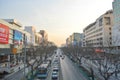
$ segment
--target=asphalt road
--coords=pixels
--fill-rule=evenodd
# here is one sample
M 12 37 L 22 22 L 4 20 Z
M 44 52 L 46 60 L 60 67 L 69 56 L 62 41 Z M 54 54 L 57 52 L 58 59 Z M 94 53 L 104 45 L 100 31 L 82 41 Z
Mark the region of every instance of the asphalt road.
M 10 74 L 10 75 L 4 77 L 4 80 L 19 80 L 23 79 L 24 75 L 24 69 L 22 69 L 18 71 Z M 26 69 L 26 75 L 28 71 L 29 68 L 30 70 L 30 67 Z
M 20 79 L 24 76 L 23 69 L 13 74 L 10 75 L 12 76 L 5 77 L 4 80 L 22 80 Z
M 79 70 L 75 64 L 73 64 L 73 63 L 66 55 L 64 59 L 60 59 L 61 67 L 62 72 L 63 80 L 87 80 L 82 74 Z
M 48 74 L 47 80 L 52 80 L 52 76 L 51 78 L 52 74 L 53 70 L 52 72 L 54 65 L 54 60 L 56 56 L 56 54 L 53 58 L 52 62 L 49 73 Z M 59 76 L 58 74 L 58 79 L 56 80 L 61 80 L 59 79 L 60 75 L 60 69 L 58 72 Z M 59 61 L 59 56 L 58 59 Z M 58 65 L 60 66 L 59 63 Z

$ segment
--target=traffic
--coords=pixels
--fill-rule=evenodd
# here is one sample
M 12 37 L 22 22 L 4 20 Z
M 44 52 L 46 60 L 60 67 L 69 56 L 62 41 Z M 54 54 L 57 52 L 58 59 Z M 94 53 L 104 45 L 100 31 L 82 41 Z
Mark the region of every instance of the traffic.
M 63 60 L 65 57 L 61 54 L 59 54 L 56 50 L 52 57 L 44 61 L 43 62 L 43 63 L 39 65 L 37 71 L 36 75 L 36 79 L 34 80 L 60 80 L 61 75 L 60 70 L 61 70 L 60 67 L 60 58 Z

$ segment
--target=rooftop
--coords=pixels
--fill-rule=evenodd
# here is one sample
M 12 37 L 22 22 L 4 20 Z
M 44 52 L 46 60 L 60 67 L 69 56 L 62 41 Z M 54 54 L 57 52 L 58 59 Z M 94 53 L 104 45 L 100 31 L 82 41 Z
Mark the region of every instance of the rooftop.
M 4 20 L 11 24 L 14 24 L 20 27 L 22 27 L 22 24 L 20 23 L 15 19 L 2 19 Z

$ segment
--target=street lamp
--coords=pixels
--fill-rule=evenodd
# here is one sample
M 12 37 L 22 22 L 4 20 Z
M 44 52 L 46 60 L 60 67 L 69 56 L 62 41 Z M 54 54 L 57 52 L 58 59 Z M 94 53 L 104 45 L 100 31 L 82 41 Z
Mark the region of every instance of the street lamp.
M 24 77 L 26 77 L 25 73 L 25 69 L 26 65 L 25 67 L 26 63 L 26 35 L 24 33 Z
M 94 80 L 94 72 L 92 68 L 93 67 L 90 68 L 92 80 Z

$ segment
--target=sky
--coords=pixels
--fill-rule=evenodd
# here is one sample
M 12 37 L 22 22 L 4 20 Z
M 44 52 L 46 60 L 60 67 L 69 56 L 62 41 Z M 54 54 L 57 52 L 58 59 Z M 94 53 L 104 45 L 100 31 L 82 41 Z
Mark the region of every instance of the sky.
M 66 39 L 70 35 L 75 32 L 82 33 L 84 28 L 94 21 L 108 10 L 112 9 L 112 4 L 113 0 L 0 0 L 0 18 L 3 19 L 15 19 L 20 22 L 23 26 L 35 26 L 35 27 L 38 33 L 39 30 L 43 30 L 47 31 L 49 41 L 53 41 L 56 45 L 60 46 L 60 45 L 65 43 Z

